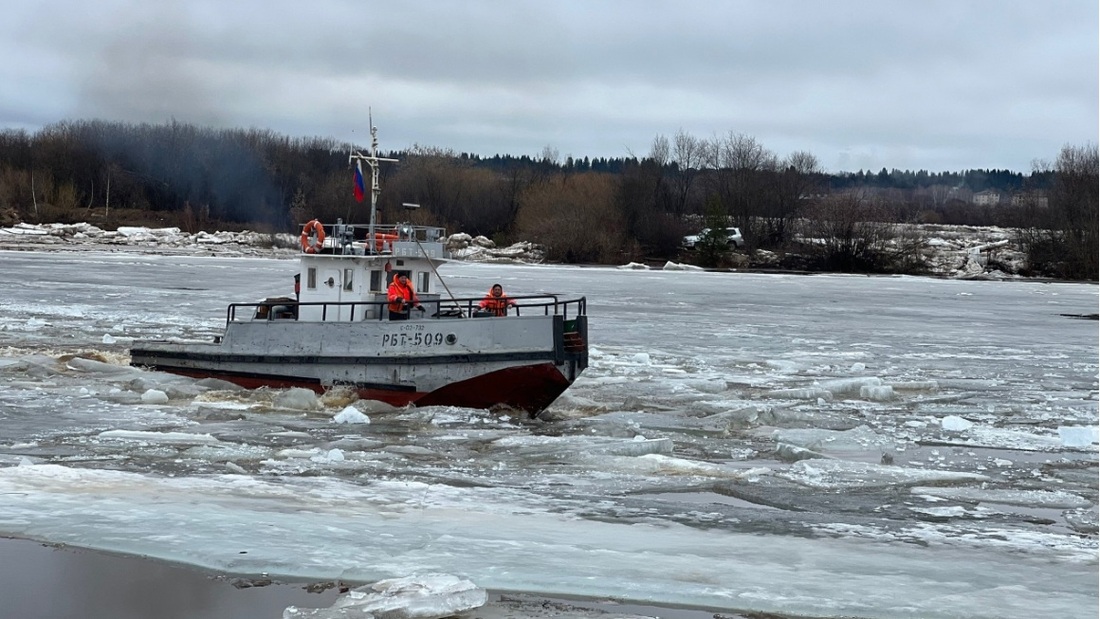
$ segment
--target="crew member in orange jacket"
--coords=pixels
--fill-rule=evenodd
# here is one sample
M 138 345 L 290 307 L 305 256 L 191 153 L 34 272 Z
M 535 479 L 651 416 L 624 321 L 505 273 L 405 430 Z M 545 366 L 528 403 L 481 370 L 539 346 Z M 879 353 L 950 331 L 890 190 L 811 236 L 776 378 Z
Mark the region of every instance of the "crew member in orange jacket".
M 408 320 L 410 307 L 414 307 L 420 311 L 425 311 L 406 275 L 395 273 L 387 293 L 390 320 Z
M 479 304 L 480 308 L 492 312 L 494 316 L 502 317 L 506 315 L 509 307 L 515 307 L 517 303 L 507 297 L 503 292 L 502 286 L 498 283 L 493 285 L 483 300 Z

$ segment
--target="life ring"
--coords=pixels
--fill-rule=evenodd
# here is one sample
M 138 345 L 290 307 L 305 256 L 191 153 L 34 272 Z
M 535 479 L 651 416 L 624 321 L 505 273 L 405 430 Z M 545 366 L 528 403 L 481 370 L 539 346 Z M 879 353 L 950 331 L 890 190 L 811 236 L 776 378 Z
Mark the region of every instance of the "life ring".
M 387 243 L 390 245 L 390 251 L 392 251 L 392 243 L 400 238 L 397 234 L 375 233 L 373 238 L 375 243 L 375 252 L 381 253 Z
M 325 239 L 324 227 L 316 218 L 306 223 L 300 237 L 300 242 L 303 252 L 311 254 L 318 253 L 323 246 Z M 311 240 L 311 236 L 316 238 Z

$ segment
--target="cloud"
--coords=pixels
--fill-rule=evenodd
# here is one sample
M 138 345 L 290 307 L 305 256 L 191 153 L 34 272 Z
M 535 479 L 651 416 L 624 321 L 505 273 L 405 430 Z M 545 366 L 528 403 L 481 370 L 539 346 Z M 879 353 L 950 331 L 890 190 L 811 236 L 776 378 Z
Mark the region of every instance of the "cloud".
M 262 127 L 295 135 L 332 137 L 361 143 L 367 140 L 366 107 L 372 107 L 386 148 L 404 148 L 415 143 L 483 154 L 537 154 L 547 145 L 578 157 L 643 155 L 656 135 L 672 135 L 681 129 L 703 139 L 733 131 L 753 136 L 778 155 L 809 149 L 830 169 L 897 167 L 935 170 L 995 167 L 1026 171 L 1034 158 L 1052 158 L 1063 144 L 1095 141 L 1098 130 L 1097 4 L 1063 0 L 1041 3 L 1018 0 L 969 2 L 844 0 L 832 3 L 731 1 L 629 2 L 444 1 L 400 3 L 181 0 L 107 0 L 97 3 L 48 0 L 9 8 L 0 29 L 0 53 L 14 61 L 0 71 L 6 87 L 0 97 L 0 126 L 32 128 L 67 118 L 99 118 L 137 122 L 181 121 L 214 126 Z

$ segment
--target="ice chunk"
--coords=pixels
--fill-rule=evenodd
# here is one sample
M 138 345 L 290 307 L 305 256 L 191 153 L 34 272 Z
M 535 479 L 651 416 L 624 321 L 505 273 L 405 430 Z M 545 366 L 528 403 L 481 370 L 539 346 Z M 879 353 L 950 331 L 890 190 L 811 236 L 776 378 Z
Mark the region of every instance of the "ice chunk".
M 787 471 L 774 473 L 778 477 L 785 478 L 804 486 L 823 489 L 868 488 L 913 485 L 932 483 L 949 483 L 983 481 L 988 481 L 988 476 L 963 472 L 939 471 L 841 460 L 815 459 L 796 462 Z
M 325 452 L 310 457 L 310 461 L 317 463 L 331 463 L 342 462 L 346 459 L 342 450 L 334 448 Z
M 630 436 L 642 430 L 677 431 L 682 431 L 688 428 L 711 428 L 714 424 L 708 424 L 701 420 L 674 413 L 649 413 L 637 411 L 617 411 L 610 413 L 586 418 L 581 423 L 598 427 L 599 434 L 607 434 L 613 436 Z
M 588 457 L 584 459 L 605 473 L 617 472 L 633 475 L 662 476 L 670 477 L 681 476 L 690 476 L 729 479 L 743 479 L 769 473 L 768 469 L 758 468 L 747 469 L 740 467 L 676 457 L 655 453 L 650 453 L 645 455 L 635 456 L 605 455 Z
M 108 374 L 138 374 L 142 371 L 140 369 L 124 365 L 120 365 L 82 357 L 72 357 L 66 361 L 66 367 L 71 370 L 86 372 L 94 372 Z
M 1081 533 L 1096 535 L 1100 529 L 1098 525 L 1098 515 L 1096 509 L 1078 509 L 1068 510 L 1063 513 L 1063 516 L 1072 529 Z
M 149 389 L 141 395 L 141 402 L 148 404 L 163 404 L 169 401 L 168 395 L 163 391 L 155 389 Z
M 699 420 L 700 427 L 706 430 L 713 431 L 724 432 L 728 431 L 732 428 L 746 427 L 755 422 L 760 418 L 762 409 L 755 406 L 749 406 L 731 410 L 725 411 L 710 415 Z
M 961 417 L 954 415 L 947 415 L 941 421 L 941 425 L 944 430 L 949 431 L 964 431 L 970 429 L 973 425 L 973 423 Z
M 211 462 L 228 462 L 236 460 L 259 460 L 270 458 L 272 454 L 272 449 L 264 446 L 231 444 L 204 444 L 188 448 L 182 454 L 189 458 L 199 459 Z
M 629 439 L 589 436 L 536 437 L 530 436 L 505 436 L 493 442 L 495 447 L 509 450 L 513 455 L 528 461 L 544 458 L 554 459 L 565 457 L 574 459 L 586 456 L 611 456 L 636 457 L 651 454 L 671 454 L 673 450 L 673 441 L 666 437 L 651 439 L 633 437 Z
M 829 456 L 794 445 L 781 442 L 777 444 L 775 452 L 777 457 L 786 462 L 792 462 L 809 459 L 820 458 L 828 458 Z
M 934 380 L 916 380 L 912 381 L 892 381 L 883 383 L 890 386 L 895 390 L 924 391 L 936 391 L 939 387 L 938 381 Z
M 570 391 L 566 391 L 551 405 L 550 410 L 561 411 L 573 410 L 596 411 L 605 409 L 607 405 L 599 403 L 592 399 L 575 394 Z
M 704 268 L 699 266 L 668 261 L 663 267 L 663 270 L 674 271 L 701 271 L 705 270 Z
M 308 389 L 302 388 L 292 388 L 277 395 L 274 399 L 274 405 L 281 408 L 285 408 L 297 410 L 318 410 L 321 406 L 319 400 L 314 392 Z
M 357 409 L 365 415 L 395 413 L 400 409 L 388 403 L 376 400 L 368 400 L 359 400 L 355 405 Z
M 418 576 L 382 580 L 373 584 L 353 589 L 327 609 L 302 609 L 292 606 L 284 610 L 283 619 L 349 619 L 353 618 L 404 619 L 437 619 L 451 616 L 481 607 L 488 601 L 487 592 L 469 581 L 449 574 L 426 574 Z
M 914 495 L 927 496 L 958 501 L 992 503 L 1041 508 L 1059 508 L 1063 509 L 1086 508 L 1092 505 L 1091 501 L 1078 495 L 1063 491 L 1002 489 L 933 487 L 915 487 L 910 490 Z
M 768 367 L 773 368 L 782 373 L 789 374 L 794 374 L 802 370 L 806 365 L 795 361 L 779 359 L 780 360 L 766 360 L 765 363 Z
M 117 339 L 108 333 L 103 335 L 102 342 L 104 344 L 112 344 L 116 343 Z
M 110 430 L 99 433 L 98 438 L 103 439 L 138 442 L 149 444 L 194 445 L 212 445 L 220 443 L 217 438 L 209 434 L 200 434 L 180 432 L 162 432 L 127 430 Z
M 813 451 L 824 452 L 859 451 L 878 451 L 885 447 L 893 446 L 893 440 L 877 433 L 866 425 L 862 425 L 852 429 L 840 431 L 815 428 L 789 428 L 776 430 L 772 433 L 778 444 L 789 444 Z
M 817 399 L 832 400 L 833 394 L 829 390 L 821 388 L 794 388 L 792 389 L 779 389 L 770 391 L 763 394 L 766 398 L 774 398 L 804 400 L 813 400 Z
M 860 387 L 859 393 L 861 398 L 874 401 L 889 401 L 894 399 L 894 392 L 892 387 L 888 386 L 877 386 L 865 385 Z
M 1082 448 L 1086 448 L 1098 442 L 1098 428 L 1095 426 L 1059 426 L 1058 433 L 1064 447 Z
M 684 385 L 703 393 L 717 394 L 725 392 L 729 387 L 724 379 L 694 379 L 684 381 Z
M 868 386 L 878 386 L 882 383 L 881 379 L 874 377 L 858 377 L 856 378 L 847 378 L 827 380 L 819 382 L 816 387 L 826 390 L 835 395 L 850 394 L 860 393 L 863 387 Z
M 623 442 L 609 442 L 604 445 L 594 447 L 590 453 L 600 453 L 619 456 L 639 456 L 651 454 L 670 454 L 673 450 L 673 441 L 669 438 L 648 439 L 643 436 L 639 435 L 629 441 Z
M 370 424 L 370 418 L 361 412 L 354 406 L 349 405 L 339 413 L 333 417 L 333 421 L 338 424 Z

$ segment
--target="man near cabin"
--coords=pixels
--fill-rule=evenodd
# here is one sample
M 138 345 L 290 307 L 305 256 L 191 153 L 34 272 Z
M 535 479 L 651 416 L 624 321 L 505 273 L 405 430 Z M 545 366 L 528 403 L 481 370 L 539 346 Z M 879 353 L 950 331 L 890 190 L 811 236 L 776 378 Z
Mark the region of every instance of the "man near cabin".
M 423 313 L 424 309 L 410 283 L 407 276 L 403 274 L 395 273 L 387 293 L 390 320 L 407 320 L 409 316 L 409 310 L 414 307 Z
M 492 313 L 494 316 L 501 317 L 506 315 L 509 307 L 515 307 L 517 303 L 507 297 L 503 292 L 502 285 L 498 283 L 493 285 L 483 300 L 480 302 L 479 307 L 484 310 Z

